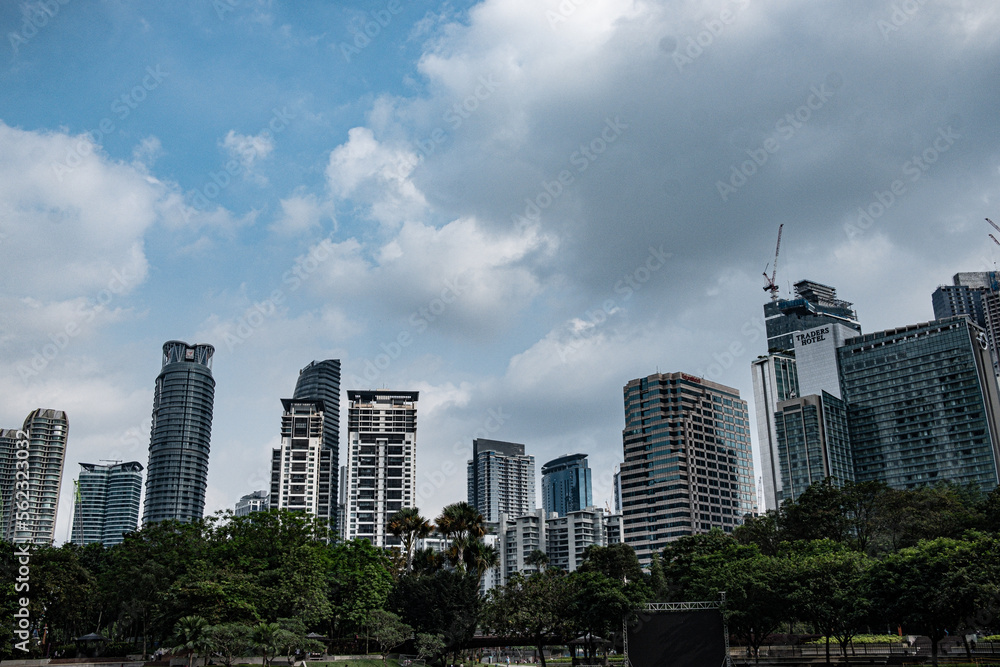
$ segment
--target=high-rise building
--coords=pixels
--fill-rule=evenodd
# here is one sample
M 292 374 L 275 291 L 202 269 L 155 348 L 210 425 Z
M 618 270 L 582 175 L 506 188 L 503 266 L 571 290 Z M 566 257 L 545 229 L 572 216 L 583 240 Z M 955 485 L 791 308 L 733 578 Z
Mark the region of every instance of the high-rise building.
M 755 490 L 747 405 L 736 389 L 683 373 L 659 373 L 630 381 L 624 386 L 625 426 L 623 433 L 622 498 L 625 541 L 635 549 L 640 561 L 647 563 L 652 553 L 660 551 L 667 543 L 682 536 L 707 532 L 715 527 L 730 532 L 741 523 L 743 516 L 756 510 Z
M 835 288 L 807 280 L 803 280 L 794 284 L 796 295 L 790 299 L 780 299 L 768 302 L 764 305 L 765 323 L 769 353 L 791 352 L 793 348 L 792 332 L 810 329 L 826 324 L 840 323 L 860 333 L 861 329 L 851 303 L 836 298 Z
M 330 458 L 333 466 L 329 477 L 329 495 L 332 502 L 330 516 L 334 525 L 338 526 L 336 501 L 339 495 L 340 465 L 339 443 L 340 427 L 340 395 L 341 363 L 339 359 L 328 359 L 321 361 L 313 361 L 301 370 L 294 391 L 293 398 L 319 400 L 323 402 L 324 409 L 322 442 L 324 447 L 331 451 Z
M 961 272 L 953 275 L 953 285 L 939 286 L 932 295 L 932 303 L 935 320 L 960 315 L 967 315 L 979 326 L 985 330 L 989 348 L 991 353 L 994 375 L 1000 377 L 1000 273 L 993 271 L 988 272 Z
M 153 404 L 151 434 L 143 516 L 144 525 L 171 519 L 185 522 L 199 520 L 203 517 L 207 482 L 215 383 L 211 369 L 214 347 L 207 344 L 192 345 L 175 340 L 164 343 L 161 371 L 156 380 Z
M 545 552 L 548 547 L 546 534 L 547 524 L 544 510 L 538 509 L 532 512 L 517 516 L 512 516 L 502 513 L 498 519 L 500 544 L 499 549 L 503 572 L 503 583 L 508 582 L 515 573 L 529 574 L 538 571 L 537 565 L 529 565 L 529 558 L 535 550 Z
M 416 408 L 419 392 L 384 390 L 348 390 L 348 444 L 349 448 L 348 473 L 349 479 L 346 539 L 366 539 L 377 547 L 398 546 L 400 540 L 387 532 L 388 519 L 402 507 L 414 507 L 416 436 L 417 423 Z
M 281 444 L 272 451 L 270 506 L 276 509 L 304 512 L 317 517 L 327 525 L 331 525 L 335 520 L 337 499 L 330 478 L 338 463 L 332 459 L 333 451 L 324 445 L 325 421 L 325 407 L 323 401 L 318 399 L 282 399 L 283 411 L 281 426 Z
M 782 494 L 782 484 L 775 415 L 778 403 L 799 396 L 795 357 L 782 353 L 774 353 L 761 357 L 751 363 L 757 431 L 762 471 L 760 471 L 764 498 L 759 499 L 766 510 L 776 509 L 779 505 Z
M 829 476 L 839 486 L 854 479 L 853 463 L 848 430 L 846 406 L 842 400 L 824 391 L 819 395 L 812 394 L 779 402 L 775 414 L 775 419 L 781 486 L 777 499 L 778 505 L 785 500 L 795 500 L 811 484 L 821 482 Z
M 570 454 L 552 460 L 542 466 L 542 505 L 547 515 L 554 513 L 564 517 L 570 512 L 582 510 L 592 505 L 592 482 L 586 454 Z
M 337 517 L 336 527 L 338 537 L 342 540 L 346 540 L 347 512 L 349 493 L 348 466 L 340 466 L 339 487 L 338 494 Z
M 31 412 L 25 420 L 21 430 L 4 430 L 0 435 L 0 499 L 2 503 L 3 530 L 1 535 L 5 541 L 41 545 L 51 545 L 55 537 L 55 529 L 68 434 L 68 419 L 64 411 L 40 408 Z M 19 487 L 19 482 L 27 482 L 27 489 Z
M 942 481 L 975 484 L 989 492 L 1000 482 L 1000 420 L 1000 400 L 985 333 L 965 315 L 853 337 L 838 350 L 843 396 L 847 404 L 856 482 L 879 480 L 894 488 L 905 489 Z
M 524 444 L 478 438 L 473 441 L 473 458 L 467 461 L 467 481 L 468 503 L 477 509 L 487 522 L 497 522 L 501 514 L 517 517 L 534 512 L 536 507 L 535 478 L 535 461 L 533 456 L 525 454 Z
M 137 461 L 104 465 L 80 462 L 81 470 L 76 485 L 71 541 L 75 544 L 82 545 L 98 542 L 107 547 L 122 543 L 124 534 L 137 531 L 142 491 L 142 465 Z
M 258 490 L 243 496 L 236 502 L 234 516 L 239 517 L 246 516 L 252 513 L 259 512 L 267 512 L 270 508 L 270 494 L 265 490 Z

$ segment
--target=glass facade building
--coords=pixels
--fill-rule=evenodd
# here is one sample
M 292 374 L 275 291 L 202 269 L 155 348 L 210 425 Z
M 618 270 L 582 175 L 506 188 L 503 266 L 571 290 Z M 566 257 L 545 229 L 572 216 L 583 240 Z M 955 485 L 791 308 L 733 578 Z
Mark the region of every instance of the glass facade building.
M 324 447 L 330 450 L 329 456 L 333 466 L 329 478 L 330 487 L 327 491 L 334 505 L 339 493 L 339 469 L 340 399 L 341 363 L 339 359 L 329 359 L 321 361 L 313 361 L 301 370 L 293 394 L 294 399 L 322 400 L 324 409 L 322 443 Z M 331 520 L 336 524 L 338 514 L 336 505 L 331 508 Z
M 81 469 L 76 488 L 71 542 L 82 545 L 98 542 L 107 547 L 122 543 L 124 534 L 137 530 L 142 490 L 142 465 L 134 461 L 107 465 L 80 463 Z
M 652 553 L 660 551 L 668 542 L 683 536 L 707 532 L 715 527 L 730 532 L 741 523 L 744 515 L 757 509 L 747 405 L 736 389 L 683 373 L 657 374 L 628 382 L 624 387 L 625 425 L 623 432 L 624 463 L 621 468 L 621 477 L 624 539 L 635 549 L 641 562 L 648 563 Z
M 998 420 L 1000 404 L 985 332 L 964 315 L 870 334 L 851 339 L 838 350 L 843 396 L 847 403 L 856 482 L 882 480 L 894 488 L 906 489 L 942 481 L 979 485 L 987 492 L 998 485 Z
M 821 395 L 810 395 L 779 402 L 775 414 L 775 420 L 779 463 L 782 488 L 777 497 L 778 504 L 786 500 L 795 500 L 811 484 L 821 482 L 828 477 L 832 477 L 836 485 L 840 486 L 854 478 L 851 450 L 849 437 L 846 406 L 843 401 L 824 391 Z
M 783 490 L 775 418 L 776 405 L 781 402 L 799 396 L 796 363 L 795 358 L 787 354 L 775 354 L 760 357 L 751 364 L 758 441 L 760 448 L 762 493 L 764 497 L 759 499 L 766 509 L 774 509 L 778 507 Z
M 592 505 L 592 478 L 586 454 L 572 454 L 557 458 L 543 465 L 541 470 L 542 480 L 542 505 L 547 517 L 554 512 L 563 518 L 570 512 L 584 510 Z
M 803 280 L 794 284 L 796 296 L 790 299 L 781 299 L 769 302 L 764 305 L 765 322 L 769 353 L 791 352 L 794 348 L 793 332 L 810 329 L 826 324 L 840 323 L 860 333 L 861 329 L 851 303 L 836 298 L 835 288 L 807 280 Z
M 164 343 L 161 371 L 156 380 L 153 404 L 151 434 L 143 516 L 144 525 L 170 519 L 186 522 L 203 518 L 208 471 L 215 382 L 210 368 L 215 347 L 205 344 L 190 345 L 177 340 Z

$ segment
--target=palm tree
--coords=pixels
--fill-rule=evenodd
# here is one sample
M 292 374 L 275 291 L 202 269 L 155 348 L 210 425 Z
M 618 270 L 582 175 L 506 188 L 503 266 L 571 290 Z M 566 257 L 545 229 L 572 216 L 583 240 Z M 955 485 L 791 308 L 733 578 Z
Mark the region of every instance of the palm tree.
M 198 653 L 208 651 L 211 647 L 210 635 L 211 627 L 204 617 L 194 615 L 179 618 L 175 627 L 175 635 L 179 643 L 172 648 L 172 652 L 190 651 L 188 659 L 188 667 L 191 667 Z
M 421 516 L 417 507 L 401 509 L 389 519 L 387 528 L 390 533 L 402 540 L 407 572 L 412 568 L 413 555 L 417 540 L 426 537 L 434 530 L 434 526 Z
M 448 551 L 449 560 L 457 567 L 464 568 L 464 552 L 472 543 L 477 541 L 486 534 L 485 521 L 481 513 L 467 502 L 459 502 L 444 507 L 441 514 L 436 520 L 438 529 L 446 539 L 450 537 L 453 543 Z
M 540 572 L 549 564 L 549 559 L 546 553 L 539 549 L 534 549 L 525 560 L 525 565 L 536 567 Z
M 475 568 L 481 581 L 485 573 L 489 570 L 500 566 L 500 553 L 496 546 L 486 545 L 482 540 L 475 540 L 468 548 L 465 554 L 465 559 L 468 565 Z
M 264 667 L 269 667 L 271 659 L 273 659 L 279 649 L 278 644 L 281 638 L 282 630 L 280 626 L 276 623 L 270 623 L 262 622 L 253 628 L 252 635 L 252 640 L 255 648 L 259 650 L 263 658 Z

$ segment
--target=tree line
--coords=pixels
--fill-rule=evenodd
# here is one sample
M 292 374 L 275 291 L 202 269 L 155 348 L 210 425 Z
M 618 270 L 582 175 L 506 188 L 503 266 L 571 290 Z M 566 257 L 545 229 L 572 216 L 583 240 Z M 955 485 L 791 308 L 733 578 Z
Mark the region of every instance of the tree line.
M 317 518 L 281 510 L 236 517 L 227 512 L 193 523 L 161 522 L 126 535 L 121 544 L 32 548 L 29 593 L 15 593 L 16 561 L 12 544 L 3 550 L 3 609 L 12 617 L 21 597 L 28 596 L 35 655 L 76 652 L 75 638 L 95 631 L 110 640 L 105 654 L 152 653 L 158 649 L 189 651 L 191 656 L 211 654 L 227 665 L 241 655 L 290 656 L 302 651 L 325 650 L 340 653 L 409 651 L 436 663 L 457 658 L 477 631 L 534 645 L 544 665 L 544 647 L 584 635 L 588 656 L 609 650 L 595 636 L 620 647 L 623 617 L 637 618 L 648 601 L 715 600 L 726 591 L 726 616 L 732 636 L 756 653 L 769 637 L 782 630 L 819 635 L 843 651 L 859 632 L 898 630 L 930 637 L 935 646 L 946 633 L 1000 632 L 1000 491 L 986 496 L 951 484 L 899 492 L 878 484 L 849 484 L 841 489 L 828 480 L 760 517 L 749 516 L 731 535 L 718 531 L 674 540 L 643 569 L 631 547 L 621 544 L 589 548 L 581 567 L 570 573 L 548 566 L 544 552 L 532 553 L 528 570 L 481 595 L 482 577 L 501 563 L 496 548 L 485 544 L 486 526 L 480 513 L 465 502 L 447 506 L 433 524 L 410 507 L 391 519 L 388 530 L 400 539 L 401 547 L 384 551 L 363 540 L 337 541 Z M 419 539 L 435 532 L 447 539 L 447 550 L 416 549 Z M 4 634 L 0 657 L 23 657 Z

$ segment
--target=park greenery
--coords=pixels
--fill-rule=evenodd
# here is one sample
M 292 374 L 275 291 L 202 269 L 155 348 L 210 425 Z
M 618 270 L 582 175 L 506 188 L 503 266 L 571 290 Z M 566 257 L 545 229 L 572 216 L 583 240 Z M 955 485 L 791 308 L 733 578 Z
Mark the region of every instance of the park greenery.
M 646 602 L 718 600 L 725 591 L 725 613 L 732 639 L 755 655 L 778 635 L 823 641 L 827 657 L 869 636 L 908 634 L 929 636 L 936 654 L 942 637 L 1000 633 L 1000 490 L 987 495 L 949 484 L 899 491 L 874 482 L 838 487 L 830 480 L 811 486 L 795 501 L 746 521 L 731 534 L 715 531 L 674 540 L 643 569 L 632 548 L 624 544 L 589 547 L 582 566 L 570 573 L 553 566 L 543 552 L 531 553 L 525 570 L 482 596 L 482 577 L 500 564 L 500 553 L 483 542 L 488 530 L 480 513 L 465 502 L 447 506 L 432 524 L 414 508 L 401 511 L 388 525 L 403 547 L 384 551 L 364 541 L 339 541 L 314 517 L 280 510 L 240 517 L 225 512 L 195 523 L 159 522 L 127 535 L 121 544 L 32 548 L 29 592 L 15 593 L 17 563 L 10 544 L 3 551 L 4 610 L 12 614 L 24 596 L 40 641 L 31 649 L 35 655 L 75 654 L 75 638 L 95 631 L 108 639 L 104 655 L 149 654 L 161 649 L 188 656 L 188 664 L 208 656 L 228 667 L 250 654 L 263 656 L 265 667 L 278 658 L 291 661 L 304 653 L 379 654 L 382 664 L 390 653 L 405 652 L 441 665 L 458 661 L 477 631 L 535 647 L 544 667 L 545 649 L 584 636 L 583 652 L 592 658 L 611 647 L 622 646 L 623 618 L 638 619 Z M 451 545 L 442 552 L 416 547 L 434 530 Z M 0 646 L 0 657 L 21 657 L 8 636 Z

